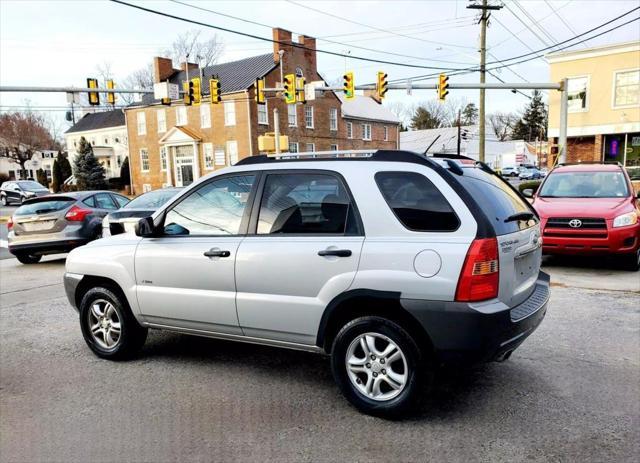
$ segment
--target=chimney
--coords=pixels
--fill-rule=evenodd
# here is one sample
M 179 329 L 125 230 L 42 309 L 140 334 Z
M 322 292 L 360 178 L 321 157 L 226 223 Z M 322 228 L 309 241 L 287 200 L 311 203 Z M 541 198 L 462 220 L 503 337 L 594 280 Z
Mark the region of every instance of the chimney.
M 363 94 L 365 97 L 369 97 L 371 98 L 379 104 L 381 104 L 381 100 L 378 99 L 378 97 L 377 93 L 375 89 L 365 89 L 364 91 L 363 89 Z
M 273 28 L 272 33 L 273 41 L 274 39 L 273 49 L 274 63 L 279 64 L 280 60 L 279 51 L 284 50 L 286 54 L 291 54 L 292 48 L 290 44 L 292 43 L 292 36 L 291 32 L 280 28 Z M 284 60 L 287 64 L 287 58 L 285 55 Z
M 181 71 L 186 71 L 188 66 L 190 77 L 197 77 L 198 74 L 199 76 L 199 65 L 196 63 L 190 63 L 185 62 L 181 63 Z
M 305 48 L 300 49 L 303 53 L 305 62 L 308 70 L 312 71 L 313 75 L 317 73 L 316 46 L 316 38 L 300 35 L 297 42 Z
M 155 83 L 166 81 L 175 71 L 172 66 L 172 60 L 168 58 L 158 57 L 154 57 L 153 63 L 154 67 L 154 81 Z

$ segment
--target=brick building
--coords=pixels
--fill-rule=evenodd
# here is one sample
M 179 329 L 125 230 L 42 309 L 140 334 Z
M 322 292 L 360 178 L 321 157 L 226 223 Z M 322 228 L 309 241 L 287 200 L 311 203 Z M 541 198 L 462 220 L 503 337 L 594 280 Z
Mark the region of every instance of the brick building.
M 395 116 L 368 96 L 361 96 L 344 104 L 334 92 L 327 92 L 304 104 L 286 105 L 281 98 L 268 93 L 266 106 L 255 103 L 255 79 L 265 77 L 267 88 L 273 88 L 280 82 L 281 64 L 283 74 L 294 74 L 305 77 L 306 82 L 323 81 L 317 70 L 315 39 L 299 35 L 296 47 L 289 31 L 274 28 L 273 37 L 275 41 L 272 53 L 252 57 L 237 61 L 214 65 L 201 70 L 193 63 L 188 64 L 189 78 L 202 75 L 203 103 L 197 106 L 184 106 L 181 101 L 174 101 L 171 106 L 163 106 L 149 94 L 141 103 L 126 108 L 126 118 L 133 186 L 136 193 L 171 185 L 183 186 L 217 169 L 233 164 L 244 157 L 258 154 L 258 136 L 274 131 L 273 110 L 278 107 L 280 133 L 289 136 L 290 151 L 315 151 L 340 149 L 397 148 L 399 122 Z M 183 64 L 181 70 L 173 69 L 171 59 L 156 57 L 154 61 L 154 81 L 181 84 L 187 80 L 187 64 Z M 222 103 L 211 105 L 209 97 L 209 77 L 218 74 L 221 85 Z

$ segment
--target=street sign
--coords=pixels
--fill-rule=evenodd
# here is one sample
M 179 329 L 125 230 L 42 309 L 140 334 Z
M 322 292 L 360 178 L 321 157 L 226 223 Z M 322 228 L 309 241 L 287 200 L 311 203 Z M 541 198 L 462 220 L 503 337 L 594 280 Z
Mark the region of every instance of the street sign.
M 173 84 L 166 82 L 159 83 L 155 83 L 153 88 L 154 92 L 154 99 L 167 99 L 174 100 L 179 99 L 179 87 L 177 84 Z
M 72 92 L 68 92 L 66 93 L 67 101 L 70 104 L 80 104 L 80 97 L 79 93 Z
M 304 96 L 307 101 L 316 99 L 316 88 L 325 86 L 323 81 L 313 81 L 304 85 Z

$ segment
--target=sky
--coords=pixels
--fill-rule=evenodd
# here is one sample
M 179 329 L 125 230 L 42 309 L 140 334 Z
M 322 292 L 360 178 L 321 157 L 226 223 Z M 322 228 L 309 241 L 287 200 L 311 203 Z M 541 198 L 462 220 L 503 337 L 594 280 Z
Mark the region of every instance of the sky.
M 346 69 L 354 71 L 356 84 L 374 82 L 377 71 L 384 70 L 391 80 L 439 72 L 431 69 L 410 68 L 403 65 L 463 68 L 479 64 L 477 10 L 467 10 L 467 0 L 307 1 L 252 0 L 216 1 L 179 0 L 184 3 L 318 38 L 317 48 L 344 54 L 390 61 L 397 65 L 373 63 L 318 53 L 318 70 L 328 82 L 338 80 Z M 167 47 L 178 34 L 196 29 L 206 38 L 216 33 L 225 45 L 221 63 L 273 51 L 271 43 L 195 25 L 141 11 L 106 0 L 0 0 L 0 85 L 49 86 L 85 86 L 85 79 L 96 75 L 96 67 L 105 62 L 110 64 L 117 81 L 149 63 L 159 50 Z M 638 6 L 637 0 L 490 0 L 491 4 L 505 4 L 501 10 L 493 12 L 487 32 L 488 61 L 495 61 L 535 51 L 582 33 Z M 233 19 L 168 0 L 124 1 L 205 23 L 268 38 L 272 37 L 270 28 Z M 65 94 L 17 93 L 0 92 L 0 111 L 31 106 L 59 119 L 64 118 Z M 549 78 L 548 62 L 542 58 L 494 71 L 497 77 L 508 82 L 546 82 Z M 507 91 L 487 91 L 487 113 L 520 111 L 528 102 L 527 97 Z M 570 50 L 640 39 L 640 22 L 636 22 L 575 47 Z M 404 91 L 390 91 L 384 103 L 400 101 L 408 105 L 436 98 L 435 90 L 414 90 L 410 96 Z M 449 97 L 478 104 L 478 90 L 451 90 Z M 450 77 L 450 82 L 478 82 L 479 76 L 475 74 Z M 624 19 L 639 17 L 638 10 Z M 496 81 L 495 77 L 487 75 L 487 82 Z

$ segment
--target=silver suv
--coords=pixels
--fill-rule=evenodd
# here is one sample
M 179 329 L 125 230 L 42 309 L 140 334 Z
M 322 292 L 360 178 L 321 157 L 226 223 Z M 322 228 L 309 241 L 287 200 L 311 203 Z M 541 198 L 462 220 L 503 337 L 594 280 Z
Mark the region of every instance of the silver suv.
M 364 413 L 394 415 L 406 410 L 417 396 L 423 373 L 445 362 L 505 360 L 539 324 L 545 315 L 549 294 L 549 277 L 540 271 L 541 245 L 539 222 L 534 210 L 510 185 L 484 165 L 467 160 L 435 159 L 404 151 L 379 151 L 363 157 L 275 158 L 255 156 L 199 180 L 137 225 L 136 234 L 124 234 L 92 242 L 71 252 L 66 262 L 65 286 L 70 303 L 79 310 L 81 331 L 89 347 L 100 357 L 113 359 L 131 356 L 143 345 L 149 328 L 330 354 L 334 377 L 347 399 Z

